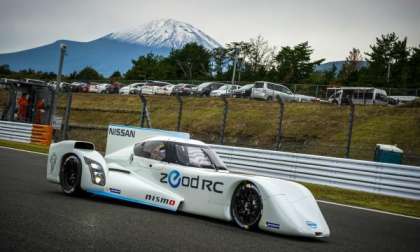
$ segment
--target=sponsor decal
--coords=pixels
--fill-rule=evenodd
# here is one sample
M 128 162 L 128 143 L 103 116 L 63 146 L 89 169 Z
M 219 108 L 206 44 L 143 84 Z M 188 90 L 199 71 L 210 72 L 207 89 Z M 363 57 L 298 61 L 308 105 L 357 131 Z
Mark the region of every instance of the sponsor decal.
M 108 133 L 109 135 L 113 135 L 125 137 L 135 138 L 135 130 L 128 129 L 114 128 L 110 127 Z
M 145 197 L 146 200 L 150 201 L 167 205 L 174 206 L 176 202 L 175 200 L 169 199 L 159 196 L 148 194 Z
M 305 222 L 309 228 L 313 229 L 317 229 L 317 224 L 315 222 L 309 221 L 305 221 Z
M 50 172 L 52 172 L 55 166 L 57 159 L 57 157 L 55 153 L 53 153 L 50 158 Z
M 280 228 L 280 224 L 267 221 L 266 224 L 266 226 L 267 228 L 278 229 Z
M 173 170 L 168 173 L 161 173 L 160 183 L 169 184 L 173 188 L 177 188 L 180 186 L 200 190 L 205 190 L 222 194 L 223 192 L 223 187 L 224 183 L 222 182 L 214 181 L 206 179 L 202 179 L 198 176 L 194 177 L 184 176 L 177 170 Z
M 113 193 L 120 194 L 121 194 L 121 190 L 119 189 L 114 188 L 110 188 L 109 191 Z

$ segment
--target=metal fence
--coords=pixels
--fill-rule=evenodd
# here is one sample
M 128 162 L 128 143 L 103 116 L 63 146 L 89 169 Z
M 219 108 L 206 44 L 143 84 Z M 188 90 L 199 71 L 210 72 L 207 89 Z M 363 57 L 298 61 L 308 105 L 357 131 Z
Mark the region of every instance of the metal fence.
M 419 200 L 420 198 L 420 167 L 403 165 L 399 165 L 348 159 L 302 154 L 247 148 L 217 145 L 210 145 L 219 155 L 226 164 L 230 170 L 296 181 L 305 182 L 336 187 L 386 195 L 395 196 Z
M 304 83 L 282 83 L 285 85 L 291 90 L 295 93 L 306 95 L 313 96 L 323 99 L 329 98 L 327 97 L 333 93 L 327 93 L 327 88 L 332 87 L 329 85 L 312 84 Z M 412 88 L 390 87 L 377 87 L 385 90 L 389 96 L 420 96 L 420 88 Z M 182 83 L 186 83 L 196 85 L 206 82 L 213 82 L 215 81 L 228 84 L 232 84 L 230 80 L 167 80 L 160 80 L 162 81 L 174 84 Z M 133 83 L 145 82 L 145 80 L 120 80 L 120 83 L 127 85 Z M 250 83 L 254 83 L 254 81 L 236 81 L 235 84 L 241 85 L 245 85 Z M 112 82 L 109 80 L 95 80 L 90 83 L 97 83 Z M 367 83 L 365 84 L 358 84 L 357 86 L 369 87 L 373 85 Z

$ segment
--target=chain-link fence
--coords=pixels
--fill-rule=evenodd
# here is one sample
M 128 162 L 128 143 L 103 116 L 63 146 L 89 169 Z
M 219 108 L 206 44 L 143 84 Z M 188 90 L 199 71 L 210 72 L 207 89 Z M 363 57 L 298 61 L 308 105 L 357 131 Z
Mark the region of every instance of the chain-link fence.
M 339 106 L 330 104 L 314 103 L 285 103 L 281 112 L 281 103 L 229 98 L 225 99 L 215 98 L 153 96 L 146 96 L 147 110 L 138 95 L 129 96 L 82 93 L 74 93 L 70 113 L 68 138 L 93 141 L 101 151 L 105 148 L 107 126 L 111 123 L 140 126 L 151 125 L 155 128 L 170 130 L 179 130 L 191 133 L 192 137 L 210 143 L 269 149 L 278 149 L 283 151 L 340 157 L 344 157 L 348 154 L 350 158 L 369 160 L 373 159 L 376 144 L 394 144 L 404 150 L 403 163 L 420 165 L 420 107 L 365 105 L 355 105 L 353 120 L 350 120 L 350 106 Z M 66 107 L 66 95 L 62 93 L 59 97 L 58 111 L 62 118 Z M 7 100 L 7 93 L 0 89 L 0 109 L 2 110 Z M 57 139 L 61 139 L 63 135 L 61 131 L 56 133 Z M 350 122 L 354 126 L 349 133 Z M 318 92 L 322 92 L 319 87 Z

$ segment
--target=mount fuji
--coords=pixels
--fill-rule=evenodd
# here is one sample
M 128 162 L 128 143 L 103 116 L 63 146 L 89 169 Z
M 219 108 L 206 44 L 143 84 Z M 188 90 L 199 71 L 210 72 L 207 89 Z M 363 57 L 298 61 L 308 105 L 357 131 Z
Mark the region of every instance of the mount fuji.
M 139 26 L 134 28 L 121 31 L 114 32 L 89 42 L 80 42 L 68 40 L 59 40 L 54 43 L 35 48 L 12 53 L 0 54 L 0 65 L 4 64 L 8 64 L 12 70 L 31 69 L 48 72 L 56 72 L 58 67 L 59 49 L 62 43 L 67 44 L 67 53 L 64 63 L 63 73 L 68 74 L 74 71 L 79 71 L 85 67 L 90 66 L 94 68 L 103 75 L 108 76 L 117 70 L 123 73 L 127 71 L 132 65 L 131 60 L 136 59 L 140 56 L 148 53 L 152 53 L 164 56 L 168 55 L 171 50 L 181 48 L 188 43 L 194 42 L 210 50 L 221 46 L 218 42 L 200 30 L 189 24 L 171 19 L 160 19 Z

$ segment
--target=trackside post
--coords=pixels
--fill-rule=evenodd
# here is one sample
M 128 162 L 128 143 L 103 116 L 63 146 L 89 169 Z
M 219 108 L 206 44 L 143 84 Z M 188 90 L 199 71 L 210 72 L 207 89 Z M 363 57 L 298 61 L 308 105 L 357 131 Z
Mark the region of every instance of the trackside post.
M 279 113 L 278 118 L 279 122 L 278 123 L 278 127 L 276 141 L 276 150 L 279 150 L 281 145 L 282 133 L 282 125 L 284 110 L 284 103 L 281 97 L 281 96 L 277 95 L 276 98 L 279 104 Z
M 144 126 L 145 120 L 148 128 L 152 128 L 150 116 L 147 105 L 147 100 L 144 95 L 140 93 L 140 96 L 139 94 L 142 104 L 141 122 L 140 125 L 143 129 Z
M 221 130 L 220 135 L 221 136 L 220 143 L 221 144 L 223 145 L 224 143 L 224 139 L 226 123 L 227 119 L 228 109 L 228 102 L 225 96 L 222 96 L 221 99 L 222 99 L 224 103 L 223 118 L 221 126 Z
M 350 152 L 352 136 L 352 132 L 353 124 L 354 120 L 355 106 L 353 103 L 351 97 L 349 100 L 350 106 L 349 121 L 348 134 L 347 141 L 346 152 L 345 157 L 348 158 L 350 157 Z
M 71 109 L 72 101 L 72 91 L 70 87 L 68 87 L 67 92 L 67 98 L 66 107 L 63 120 L 61 131 L 62 131 L 62 135 L 61 139 L 63 140 L 67 140 L 68 135 L 67 134 L 69 126 L 68 127 Z
M 183 100 L 179 94 L 178 92 L 176 96 L 176 97 L 179 103 L 179 108 L 178 112 L 177 125 L 176 131 L 180 131 L 181 125 L 182 116 L 183 108 Z

